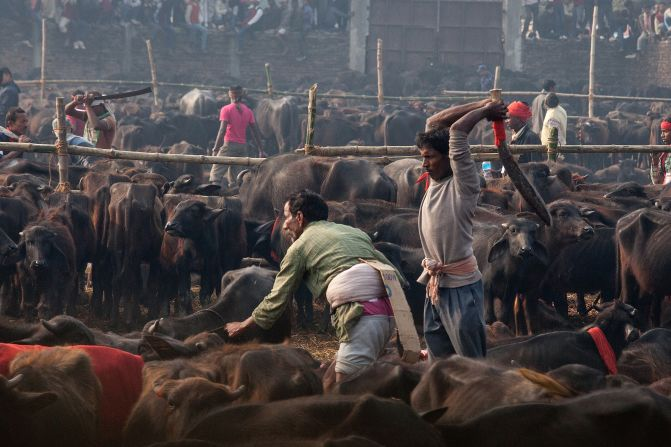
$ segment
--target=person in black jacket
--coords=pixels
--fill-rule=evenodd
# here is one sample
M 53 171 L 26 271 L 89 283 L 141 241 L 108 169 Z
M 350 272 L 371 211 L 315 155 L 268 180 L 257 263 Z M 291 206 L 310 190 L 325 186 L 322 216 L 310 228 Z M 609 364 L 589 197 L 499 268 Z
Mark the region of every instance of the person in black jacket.
M 0 70 L 0 126 L 5 126 L 5 117 L 10 108 L 18 106 L 20 89 L 15 83 L 11 71 L 6 67 L 2 67 Z
M 511 138 L 510 145 L 541 145 L 540 137 L 531 129 L 530 121 L 532 114 L 530 107 L 527 103 L 520 101 L 515 101 L 508 105 L 508 115 L 507 126 L 514 132 Z M 543 153 L 525 153 L 520 155 L 519 162 L 543 161 Z

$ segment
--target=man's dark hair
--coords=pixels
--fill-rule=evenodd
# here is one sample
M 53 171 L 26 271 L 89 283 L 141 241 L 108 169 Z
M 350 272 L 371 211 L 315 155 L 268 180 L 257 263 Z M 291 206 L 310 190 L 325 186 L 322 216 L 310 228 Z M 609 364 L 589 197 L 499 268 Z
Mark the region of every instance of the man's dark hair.
M 229 86 L 229 91 L 237 91 L 242 92 L 243 89 L 242 86 L 239 85 Z
M 669 115 L 667 116 L 661 120 L 664 122 L 670 122 L 671 124 L 671 115 Z
M 418 148 L 429 147 L 446 156 L 449 152 L 449 129 L 434 129 L 426 132 L 421 132 L 417 134 L 415 142 Z
M 5 75 L 3 74 L 7 74 L 11 76 L 13 75 L 8 67 L 3 67 L 1 68 L 0 69 L 0 76 Z
M 328 216 L 328 206 L 322 197 L 318 193 L 305 189 L 291 195 L 288 199 L 290 212 L 294 216 L 300 211 L 302 212 L 305 219 L 309 222 L 327 220 Z
M 86 93 L 81 89 L 77 89 L 72 92 L 72 96 L 83 95 Z
M 5 120 L 6 124 L 9 124 L 11 122 L 16 122 L 17 119 L 19 114 L 25 114 L 26 112 L 22 108 L 18 107 L 11 107 L 8 111 L 6 115 Z
M 548 108 L 554 108 L 558 106 L 559 104 L 559 100 L 556 94 L 554 93 L 550 93 L 546 96 L 545 100 L 545 103 Z
M 551 80 L 545 80 L 543 83 L 542 88 L 547 91 L 549 91 L 555 87 L 556 87 L 556 85 L 555 81 Z

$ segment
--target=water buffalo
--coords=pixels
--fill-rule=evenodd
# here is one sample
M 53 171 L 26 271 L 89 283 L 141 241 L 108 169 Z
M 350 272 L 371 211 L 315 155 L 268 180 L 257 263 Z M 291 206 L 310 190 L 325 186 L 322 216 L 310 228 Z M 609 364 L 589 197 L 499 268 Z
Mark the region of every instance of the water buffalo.
M 48 319 L 63 312 L 64 308 L 72 313 L 77 294 L 76 250 L 70 230 L 64 225 L 50 220 L 42 220 L 30 225 L 21 232 L 20 250 L 22 259 L 18 264 L 19 279 L 21 286 L 22 301 L 21 306 L 25 316 L 29 318 L 39 317 Z
M 271 290 L 276 272 L 256 267 L 248 267 L 226 273 L 221 279 L 221 292 L 217 300 L 209 307 L 182 318 L 164 318 L 146 323 L 144 332 L 165 334 L 173 338 L 182 340 L 192 335 L 205 331 L 216 331 L 227 340 L 227 334 L 222 330 L 226 323 L 233 321 L 241 321 L 250 316 L 252 312 L 261 301 Z M 285 312 L 282 318 L 268 331 L 260 329 L 253 330 L 246 336 L 246 340 L 257 339 L 268 342 L 280 342 L 290 335 L 290 328 L 289 313 Z
M 619 297 L 625 302 L 641 310 L 641 317 L 644 325 L 659 326 L 661 314 L 661 302 L 664 296 L 671 295 L 671 279 L 668 274 L 671 269 L 671 258 L 666 255 L 666 246 L 671 247 L 671 215 L 666 212 L 654 209 L 642 209 L 633 212 L 620 219 L 616 228 L 617 264 Z
M 230 445 L 250 444 L 261 445 L 265 443 L 294 445 L 298 445 L 305 441 L 332 440 L 356 435 L 388 447 L 413 445 L 432 446 L 442 446 L 443 442 L 431 426 L 425 422 L 403 402 L 366 395 L 362 396 L 312 396 L 261 404 L 249 404 L 229 406 L 209 414 L 204 418 L 188 433 L 187 438 L 213 441 L 225 438 Z
M 557 331 L 535 336 L 523 341 L 493 348 L 487 352 L 487 359 L 499 365 L 510 365 L 512 361 L 517 365 L 543 372 L 573 363 L 585 365 L 608 373 L 607 368 L 592 337 L 585 331 L 572 332 L 564 331 Z M 601 328 L 617 359 L 626 345 L 630 329 L 637 324 L 635 317 L 635 308 L 618 301 L 614 301 L 603 306 L 602 310 L 595 320 L 594 325 Z
M 109 189 L 110 196 L 108 209 L 109 217 L 104 229 L 105 239 L 103 243 L 108 254 L 107 263 L 100 267 L 110 269 L 111 283 L 111 299 L 106 301 L 106 309 L 114 324 L 118 322 L 119 305 L 124 306 L 124 322 L 128 325 L 132 324 L 138 317 L 141 301 L 148 306 L 151 314 L 155 315 L 158 311 L 159 305 L 156 287 L 149 287 L 149 281 L 157 280 L 159 269 L 158 261 L 161 245 L 164 216 L 163 206 L 153 185 L 142 185 L 131 183 L 115 183 Z
M 66 445 L 97 445 L 97 428 L 98 414 L 101 396 L 101 386 L 93 370 L 90 358 L 84 352 L 62 348 L 54 348 L 46 350 L 25 352 L 14 358 L 8 370 L 13 377 L 20 377 L 16 389 L 23 392 L 44 393 L 53 402 L 31 418 L 29 424 L 22 433 L 15 432 L 10 438 L 24 438 L 25 445 L 17 441 L 17 445 L 49 446 L 56 442 Z
M 424 184 L 418 184 L 417 182 L 423 171 L 420 161 L 412 159 L 405 159 L 401 160 L 397 160 L 384 167 L 384 172 L 397 184 L 397 193 L 396 202 L 398 207 L 419 207 L 424 194 Z
M 179 259 L 173 258 L 173 264 L 180 282 L 178 286 L 179 294 L 178 311 L 190 313 L 191 305 L 188 294 L 190 283 L 190 272 L 195 271 L 201 274 L 200 287 L 200 301 L 202 305 L 210 302 L 210 297 L 213 292 L 220 293 L 221 276 L 228 271 L 239 267 L 242 258 L 246 252 L 246 228 L 242 221 L 240 200 L 231 198 L 225 198 L 222 209 L 211 209 L 199 200 L 187 200 L 180 203 L 175 207 L 165 227 L 166 233 L 170 236 L 189 240 L 191 244 L 183 246 L 189 249 L 188 256 L 194 259 L 188 259 L 178 254 Z M 162 256 L 166 253 L 162 249 Z M 167 248 L 164 242 L 163 249 Z
M 300 137 L 299 130 L 299 125 L 298 106 L 294 97 L 282 97 L 275 99 L 270 99 L 266 98 L 259 101 L 255 110 L 256 120 L 260 131 L 264 137 L 272 142 L 271 146 L 274 150 L 270 152 L 287 153 L 298 147 Z
M 396 198 L 396 188 L 392 180 L 383 172 L 382 168 L 365 160 L 355 160 L 345 159 L 335 160 L 325 157 L 307 157 L 290 154 L 270 158 L 244 175 L 240 189 L 240 197 L 243 204 L 243 214 L 245 218 L 263 222 L 276 219 L 274 210 L 281 210 L 288 196 L 293 193 L 302 189 L 309 189 L 321 193 L 325 200 L 352 201 L 363 199 L 378 199 L 395 202 Z M 358 181 L 352 182 L 353 177 Z

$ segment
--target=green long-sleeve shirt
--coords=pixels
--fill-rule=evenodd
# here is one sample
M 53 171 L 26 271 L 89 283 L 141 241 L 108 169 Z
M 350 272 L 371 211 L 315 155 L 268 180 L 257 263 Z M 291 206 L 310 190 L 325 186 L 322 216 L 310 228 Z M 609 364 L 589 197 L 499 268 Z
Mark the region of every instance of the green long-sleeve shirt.
M 331 280 L 338 274 L 359 263 L 360 259 L 377 260 L 389 265 L 393 265 L 383 254 L 376 250 L 367 234 L 360 230 L 349 226 L 326 221 L 317 221 L 308 224 L 299 238 L 291 245 L 281 263 L 279 271 L 271 291 L 257 307 L 252 314 L 255 323 L 263 329 L 269 329 L 279 318 L 303 279 L 314 297 L 323 296 Z M 345 321 L 338 321 L 345 327 L 348 321 L 362 314 L 356 311 L 346 313 Z M 397 272 L 400 281 L 404 281 L 403 277 Z M 360 307 L 357 303 L 350 303 Z

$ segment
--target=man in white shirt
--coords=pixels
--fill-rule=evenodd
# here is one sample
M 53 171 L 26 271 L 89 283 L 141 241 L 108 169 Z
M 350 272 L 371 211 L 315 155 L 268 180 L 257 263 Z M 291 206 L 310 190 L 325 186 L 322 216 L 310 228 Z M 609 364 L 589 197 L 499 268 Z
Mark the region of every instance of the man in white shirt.
M 541 134 L 541 143 L 547 146 L 549 141 L 551 128 L 558 128 L 558 139 L 560 145 L 566 145 L 567 113 L 559 104 L 559 99 L 555 93 L 550 93 L 546 96 L 545 103 L 547 110 L 543 123 L 543 126 Z

